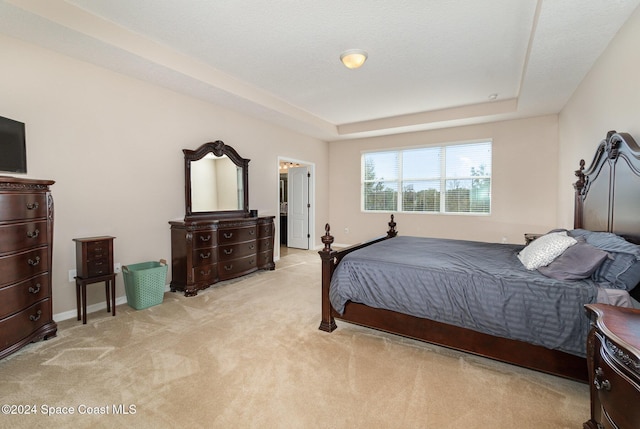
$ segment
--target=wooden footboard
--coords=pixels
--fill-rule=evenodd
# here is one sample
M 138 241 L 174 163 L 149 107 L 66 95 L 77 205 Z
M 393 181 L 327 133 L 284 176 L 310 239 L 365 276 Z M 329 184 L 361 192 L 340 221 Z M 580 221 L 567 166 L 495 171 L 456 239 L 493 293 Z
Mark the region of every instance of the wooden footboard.
M 397 236 L 396 223 L 392 214 L 388 234 L 338 251 L 331 248 L 334 239 L 330 234 L 330 228 L 327 223 L 322 241 L 325 246 L 319 253 L 322 260 L 322 319 L 319 329 L 330 333 L 337 328 L 335 318 L 355 324 L 458 350 L 547 373 L 583 382 L 588 382 L 587 361 L 581 357 L 516 340 L 507 339 L 447 324 L 383 309 L 373 308 L 359 303 L 347 302 L 344 313 L 341 315 L 330 305 L 329 290 L 333 272 L 344 256 L 354 251 L 370 245 Z
M 334 317 L 339 315 L 332 307 L 329 298 L 329 290 L 332 276 L 336 266 L 338 265 L 344 256 L 354 251 L 384 240 L 395 237 L 398 233 L 395 229 L 396 224 L 394 220 L 394 214 L 391 218 L 386 236 L 379 237 L 336 251 L 331 248 L 334 238 L 330 233 L 330 227 L 328 223 L 325 226 L 325 234 L 321 239 L 324 244 L 324 248 L 318 252 L 322 260 L 322 320 L 319 329 L 327 332 L 331 332 L 337 328 Z

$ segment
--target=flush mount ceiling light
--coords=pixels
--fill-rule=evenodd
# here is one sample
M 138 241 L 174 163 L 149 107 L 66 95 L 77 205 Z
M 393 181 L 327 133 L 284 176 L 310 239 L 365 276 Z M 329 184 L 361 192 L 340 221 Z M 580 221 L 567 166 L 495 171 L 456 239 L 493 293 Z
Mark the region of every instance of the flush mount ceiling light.
M 341 62 L 349 69 L 356 69 L 362 66 L 366 60 L 368 56 L 367 52 L 363 50 L 359 49 L 350 49 L 342 53 L 340 57 Z

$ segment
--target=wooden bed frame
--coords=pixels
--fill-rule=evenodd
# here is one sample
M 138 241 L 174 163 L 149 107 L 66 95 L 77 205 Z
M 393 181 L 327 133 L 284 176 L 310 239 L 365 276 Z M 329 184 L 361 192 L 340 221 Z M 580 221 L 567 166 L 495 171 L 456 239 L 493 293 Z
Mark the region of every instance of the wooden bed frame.
M 375 243 L 395 237 L 397 233 L 393 214 L 387 234 L 338 251 L 330 248 L 334 240 L 327 223 L 322 241 L 325 247 L 319 253 L 322 260 L 322 319 L 319 329 L 330 333 L 337 328 L 336 319 L 474 354 L 539 371 L 588 383 L 587 362 L 585 358 L 521 341 L 503 338 L 431 320 L 382 309 L 375 308 L 349 301 L 342 316 L 331 306 L 329 295 L 331 278 L 336 267 L 347 254 Z M 610 131 L 600 143 L 590 167 L 585 170 L 585 160 L 580 160 L 580 168 L 576 171 L 574 227 L 598 231 L 614 232 L 632 242 L 640 244 L 640 163 L 640 149 L 631 136 L 625 133 Z

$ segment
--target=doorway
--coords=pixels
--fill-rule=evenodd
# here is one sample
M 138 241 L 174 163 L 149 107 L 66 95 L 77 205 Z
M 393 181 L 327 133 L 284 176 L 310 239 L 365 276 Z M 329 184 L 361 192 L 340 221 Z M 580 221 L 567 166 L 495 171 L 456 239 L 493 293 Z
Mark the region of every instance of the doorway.
M 311 249 L 313 241 L 313 207 L 314 183 L 313 178 L 314 164 L 299 160 L 279 158 L 279 218 L 280 244 L 281 248 L 294 248 L 306 250 Z

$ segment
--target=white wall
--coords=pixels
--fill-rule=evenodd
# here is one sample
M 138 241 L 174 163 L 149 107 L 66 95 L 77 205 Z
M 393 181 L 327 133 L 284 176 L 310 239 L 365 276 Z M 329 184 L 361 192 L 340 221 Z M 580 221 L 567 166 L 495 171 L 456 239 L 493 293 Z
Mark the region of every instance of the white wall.
M 72 238 L 101 235 L 115 235 L 115 260 L 123 264 L 170 258 L 170 236 L 168 220 L 184 217 L 184 195 L 183 148 L 195 149 L 205 142 L 221 140 L 235 148 L 241 156 L 251 159 L 249 166 L 250 207 L 265 215 L 277 215 L 279 195 L 278 156 L 307 160 L 316 164 L 316 216 L 323 219 L 328 217 L 327 201 L 328 197 L 327 178 L 328 144 L 198 100 L 67 57 L 8 37 L 0 36 L 0 115 L 26 123 L 28 162 L 28 177 L 55 180 L 52 190 L 55 207 L 53 282 L 54 315 L 73 313 L 76 307 L 74 283 L 68 282 L 68 270 L 75 268 L 75 251 Z M 88 287 L 89 305 L 104 302 L 104 293 L 100 284 Z M 117 276 L 117 295 L 124 295 L 123 279 Z M 323 228 L 319 228 L 315 235 L 317 244 Z
M 621 29 L 579 86 L 559 116 L 559 151 L 560 155 L 558 189 L 558 223 L 565 227 L 571 227 L 573 220 L 573 195 L 570 184 L 576 181 L 573 171 L 578 169 L 580 159 L 585 159 L 587 167 L 591 162 L 597 146 L 610 130 L 629 133 L 636 141 L 640 142 L 640 10 L 638 8 Z
M 360 159 L 362 151 L 398 147 L 402 147 L 492 139 L 492 211 L 490 216 L 410 213 L 396 214 L 399 234 L 464 239 L 480 241 L 501 242 L 504 236 L 509 243 L 524 243 L 523 234 L 527 232 L 546 232 L 556 226 L 557 182 L 557 115 L 541 117 L 398 135 L 330 143 L 330 222 L 332 234 L 338 244 L 352 244 L 386 233 L 389 214 L 360 212 Z

